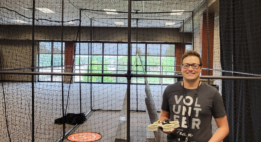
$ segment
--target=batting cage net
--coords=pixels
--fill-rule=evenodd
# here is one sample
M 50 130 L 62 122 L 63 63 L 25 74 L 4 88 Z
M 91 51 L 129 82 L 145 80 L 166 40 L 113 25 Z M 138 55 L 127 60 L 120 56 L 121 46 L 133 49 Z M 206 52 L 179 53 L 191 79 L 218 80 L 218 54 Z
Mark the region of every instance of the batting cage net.
M 202 56 L 202 69 L 200 81 L 216 88 L 222 97 L 226 112 L 229 125 L 229 133 L 223 142 L 256 142 L 261 140 L 260 136 L 261 118 L 259 111 L 260 106 L 261 62 L 260 54 L 261 22 L 260 24 L 261 10 L 260 1 L 234 0 L 111 0 L 9 0 L 0 2 L 0 105 L 0 135 L 1 141 L 24 142 L 96 141 L 107 142 L 131 141 L 136 142 L 152 141 L 159 142 L 167 142 L 167 134 L 157 131 L 149 131 L 148 126 L 160 118 L 163 93 L 167 86 L 182 81 L 182 56 L 186 51 L 195 50 Z M 210 122 L 213 135 L 219 128 L 213 117 Z M 186 124 L 186 120 L 179 123 L 182 128 Z

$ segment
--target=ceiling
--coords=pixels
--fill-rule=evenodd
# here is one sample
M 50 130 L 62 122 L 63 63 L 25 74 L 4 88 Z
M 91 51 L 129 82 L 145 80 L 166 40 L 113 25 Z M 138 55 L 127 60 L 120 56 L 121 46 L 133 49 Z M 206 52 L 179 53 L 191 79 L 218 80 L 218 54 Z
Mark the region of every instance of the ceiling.
M 127 27 L 128 19 L 128 0 L 64 0 L 64 22 L 64 26 L 78 26 L 80 17 L 80 9 L 82 9 L 81 24 L 82 26 L 86 26 L 111 27 Z M 154 0 L 150 0 L 144 1 L 137 0 L 132 2 L 132 12 L 131 16 L 132 20 L 132 27 L 144 27 L 153 28 L 157 27 L 162 28 L 179 28 L 182 24 L 184 22 L 182 21 L 191 16 L 192 11 L 196 9 L 204 0 L 162 0 L 158 1 Z M 1 1 L 0 4 L 0 25 L 32 25 L 32 13 L 33 3 L 32 5 L 33 0 L 10 0 L 6 1 Z M 53 13 L 46 13 L 36 10 L 35 17 L 35 25 L 48 26 L 61 26 L 62 16 L 62 0 L 36 0 L 35 8 L 47 8 L 55 12 Z M 118 14 L 107 14 L 104 9 L 115 9 Z M 183 13 L 179 15 L 175 15 L 171 14 L 172 10 L 183 10 Z M 115 22 L 123 22 L 124 25 L 116 25 Z M 174 25 L 166 25 L 166 22 L 175 23 Z M 179 14 L 179 11 L 175 12 Z M 17 21 L 14 20 L 21 20 Z

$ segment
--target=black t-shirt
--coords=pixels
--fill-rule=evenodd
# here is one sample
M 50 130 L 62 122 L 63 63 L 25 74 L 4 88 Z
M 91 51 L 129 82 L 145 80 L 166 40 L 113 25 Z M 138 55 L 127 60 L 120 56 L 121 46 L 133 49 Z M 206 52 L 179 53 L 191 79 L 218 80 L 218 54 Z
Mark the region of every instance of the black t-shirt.
M 196 89 L 186 89 L 184 94 L 184 89 L 180 82 L 176 83 L 168 86 L 165 90 L 163 95 L 162 110 L 169 112 L 171 121 L 176 121 L 176 120 L 180 122 L 180 127 L 176 129 L 173 133 L 168 135 L 168 140 L 173 140 L 187 135 L 186 134 L 188 126 L 187 125 L 189 120 L 188 119 L 192 112 L 190 128 L 189 134 L 188 132 L 189 141 L 203 142 L 207 142 L 211 138 L 212 134 L 212 127 L 211 123 L 212 119 L 212 115 L 215 118 L 219 118 L 225 116 L 226 114 L 222 98 L 217 89 L 207 84 L 203 83 Z M 195 101 L 193 111 L 191 111 L 192 107 L 193 101 Z M 197 93 L 197 97 L 193 97 Z

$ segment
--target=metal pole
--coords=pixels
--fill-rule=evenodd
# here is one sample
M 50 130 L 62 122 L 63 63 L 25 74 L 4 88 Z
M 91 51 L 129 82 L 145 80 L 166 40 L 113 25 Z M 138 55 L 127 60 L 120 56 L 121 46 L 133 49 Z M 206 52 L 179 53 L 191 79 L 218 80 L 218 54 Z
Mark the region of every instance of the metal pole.
M 117 61 L 116 70 L 117 68 L 116 72 L 118 75 L 118 71 L 119 61 L 119 57 L 118 48 L 119 50 L 118 46 L 119 44 L 117 42 Z M 118 84 L 118 77 L 116 77 L 116 81 Z M 104 43 L 103 42 L 103 47 L 104 47 Z M 104 53 L 104 51 L 102 52 Z M 105 54 L 103 54 L 103 55 L 104 55 Z M 104 59 L 104 58 L 103 57 L 103 59 Z M 103 49 L 104 49 L 104 48 L 103 48 Z
M 138 113 L 138 78 L 136 78 L 136 108 L 137 106 L 136 110 Z M 138 19 L 136 19 L 136 53 L 138 48 L 138 46 L 137 48 L 138 36 Z M 138 68 L 137 63 L 137 57 L 136 59 L 136 65 L 135 63 L 136 67 L 136 74 L 138 74 L 137 71 L 138 71 L 137 68 Z M 137 11 L 136 12 L 137 14 Z
M 64 24 L 63 26 L 64 22 L 64 0 L 62 0 L 62 19 L 61 34 L 61 45 L 62 49 L 61 52 L 62 50 L 62 54 L 61 61 L 62 59 L 61 63 L 63 66 L 63 28 Z M 64 80 L 64 76 L 61 76 L 62 80 L 62 114 L 64 119 L 65 114 L 64 109 L 64 85 L 63 87 Z M 65 137 L 65 123 L 63 123 L 63 140 Z
M 32 67 L 34 67 L 34 44 L 35 38 L 34 40 L 35 25 L 35 0 L 33 0 L 33 12 L 32 17 L 33 15 L 32 24 Z M 34 101 L 35 97 L 34 99 L 34 75 L 31 76 L 32 90 L 32 142 L 34 142 L 34 120 L 35 122 L 34 117 L 34 105 L 35 107 Z M 34 69 L 32 69 L 32 72 L 34 72 Z
M 15 74 L 32 75 L 61 75 L 66 76 L 64 75 L 71 76 L 109 76 L 122 77 L 126 77 L 129 75 L 127 74 L 109 74 L 91 73 L 60 73 L 42 72 L 16 72 L 4 71 L 0 71 L 0 74 Z M 257 77 L 241 76 L 200 76 L 201 79 L 220 79 L 237 80 L 261 80 L 261 77 Z M 145 74 L 132 74 L 131 77 L 144 77 L 163 78 L 178 78 L 183 76 L 181 75 L 163 75 Z
M 54 42 L 51 42 L 51 72 L 53 72 L 53 64 L 54 60 L 53 62 L 53 58 L 54 54 L 53 56 L 54 51 L 53 53 L 54 49 Z M 53 82 L 53 75 L 51 75 L 51 82 Z
M 207 16 L 206 14 L 207 18 L 206 17 L 207 21 L 207 56 L 208 70 L 208 75 L 210 75 L 209 65 L 210 67 L 209 63 L 210 65 L 209 58 L 209 21 L 208 6 L 208 0 L 206 0 L 206 8 Z M 208 78 L 208 83 L 209 85 L 210 81 Z
M 92 29 L 93 31 L 92 26 L 92 17 L 90 20 L 90 28 L 91 26 L 90 31 L 90 48 L 89 46 L 90 51 L 89 49 L 90 53 L 89 54 L 91 55 L 89 59 L 90 63 L 89 61 L 90 68 L 91 73 L 92 71 L 92 37 L 93 39 L 92 34 L 93 34 L 92 31 L 93 33 Z M 90 102 L 91 110 L 93 110 L 92 105 L 93 107 L 92 98 L 92 75 L 90 78 Z
M 183 53 L 181 54 L 184 54 L 185 50 L 184 37 L 184 19 L 183 21 L 183 27 L 182 40 L 182 49 Z M 182 63 L 182 60 L 181 61 Z
M 194 47 L 194 12 L 192 10 L 192 42 L 193 50 L 195 50 Z
M 130 91 L 131 75 L 131 0 L 128 0 L 128 63 L 127 80 L 127 142 L 130 142 Z
M 79 69 L 81 72 L 81 58 L 80 54 L 81 48 L 81 8 L 80 11 L 80 15 L 79 13 L 80 18 L 79 25 Z M 82 111 L 82 105 L 81 100 L 82 102 L 81 95 L 81 85 L 82 81 L 81 80 L 81 76 L 79 76 L 79 80 L 80 82 L 79 86 L 80 92 L 79 91 L 80 95 L 80 114 Z
M 147 75 L 147 60 L 148 54 L 147 51 L 148 53 L 147 49 L 148 45 L 147 47 L 148 43 L 145 43 L 145 71 Z M 141 59 L 140 58 L 140 63 L 143 64 Z M 140 53 L 141 55 L 141 52 Z M 145 85 L 145 82 L 144 83 Z
M 102 43 L 102 73 L 104 73 L 104 43 Z M 104 77 L 102 77 L 101 80 L 102 84 L 104 81 Z M 118 43 L 117 45 L 117 53 L 118 51 Z M 117 71 L 118 69 L 118 61 L 117 63 Z M 118 53 L 117 56 L 118 58 Z
M 184 21 L 183 19 L 183 23 L 182 27 L 183 25 L 182 36 L 182 47 L 181 45 L 182 50 L 182 54 L 184 54 L 185 50 L 184 41 Z M 182 60 L 182 55 L 180 58 L 181 63 L 181 65 L 183 61 Z
M 40 43 L 38 41 L 37 47 L 38 45 L 37 49 L 37 53 L 39 53 L 40 49 Z M 38 62 L 37 67 L 41 66 L 39 64 L 41 63 L 39 62 L 40 60 L 40 56 L 38 54 L 38 60 L 37 58 Z M 39 72 L 39 68 L 38 67 L 37 72 Z M 38 78 L 37 79 L 39 80 L 39 76 L 37 76 Z
M 231 7 L 233 17 L 232 21 L 233 25 L 232 24 L 233 29 L 232 27 L 233 31 L 233 35 L 231 36 L 233 36 L 232 40 L 233 39 L 231 48 L 232 48 L 231 58 L 232 62 L 231 64 L 232 68 L 231 66 L 232 74 L 230 75 L 234 76 L 234 60 L 235 62 L 234 58 L 235 60 L 234 51 L 236 42 L 235 39 L 235 25 L 236 27 L 235 22 L 235 4 L 236 0 L 232 0 L 232 9 Z M 235 81 L 234 80 L 230 82 L 233 83 L 230 85 L 232 86 L 231 89 L 232 100 L 231 98 L 232 103 L 232 107 L 235 108 L 236 104 L 235 106 L 235 100 L 234 102 L 235 96 L 234 97 L 235 93 L 234 88 L 235 84 L 234 86 Z M 231 134 L 232 136 L 232 141 L 236 141 L 234 139 L 235 133 L 233 130 Z M 235 118 L 236 114 L 235 116 L 235 112 L 233 108 L 232 111 L 232 118 Z M 234 128 L 234 124 L 235 126 L 233 119 L 232 121 L 232 125 L 231 123 L 232 128 Z

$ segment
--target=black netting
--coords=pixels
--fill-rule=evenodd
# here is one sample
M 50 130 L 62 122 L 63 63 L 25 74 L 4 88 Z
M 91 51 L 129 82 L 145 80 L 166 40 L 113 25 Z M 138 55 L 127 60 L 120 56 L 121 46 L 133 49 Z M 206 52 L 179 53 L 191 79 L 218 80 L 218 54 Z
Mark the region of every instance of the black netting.
M 250 76 L 253 74 L 259 74 L 260 70 L 259 63 L 260 59 L 259 55 L 261 51 L 259 47 L 260 41 L 260 19 L 255 17 L 260 17 L 261 12 L 260 9 L 260 1 L 220 1 L 220 31 L 221 53 L 221 57 L 222 69 L 234 71 L 229 73 L 223 73 L 223 75 L 230 76 L 244 76 L 239 72 L 252 73 L 244 75 Z M 260 120 L 260 114 L 257 109 L 261 106 L 256 101 L 261 99 L 259 93 L 260 87 L 260 81 L 240 80 L 231 80 L 227 81 L 222 81 L 222 86 L 226 88 L 223 92 L 223 96 L 229 116 L 230 134 L 225 141 L 260 141 L 260 135 L 258 134 L 260 127 L 259 118 Z M 253 75 L 258 77 L 259 75 Z
M 181 57 L 184 52 L 190 50 L 195 50 L 201 55 L 203 69 L 201 73 L 201 81 L 217 88 L 222 96 L 226 110 L 230 132 L 224 141 L 231 142 L 237 141 L 239 142 L 260 141 L 260 123 L 261 117 L 259 112 L 260 104 L 260 56 L 261 26 L 260 22 L 261 10 L 260 1 L 230 0 L 185 0 L 181 1 L 165 0 L 149 0 L 145 1 L 131 0 L 131 11 L 128 10 L 128 0 L 95 0 L 90 1 L 82 0 L 36 0 L 10 0 L 0 2 L 0 98 L 1 102 L 0 111 L 0 135 L 1 141 L 35 141 L 39 142 L 54 141 L 68 141 L 67 135 L 78 132 L 95 132 L 102 135 L 101 141 L 107 142 L 124 141 L 147 141 L 152 140 L 162 142 L 167 141 L 166 134 L 159 132 L 152 132 L 148 131 L 148 125 L 160 118 L 162 95 L 167 86 L 182 80 L 181 73 Z M 218 128 L 213 118 L 211 125 L 213 135 Z M 77 137 L 88 138 L 79 134 Z M 242 79 L 236 77 L 251 77 Z M 229 80 L 223 76 L 230 76 Z M 130 56 L 130 64 L 127 63 Z

